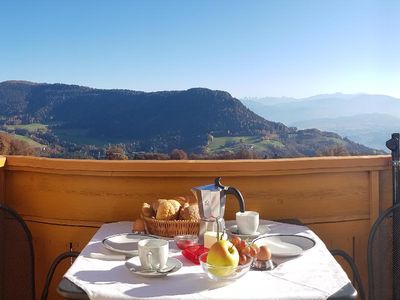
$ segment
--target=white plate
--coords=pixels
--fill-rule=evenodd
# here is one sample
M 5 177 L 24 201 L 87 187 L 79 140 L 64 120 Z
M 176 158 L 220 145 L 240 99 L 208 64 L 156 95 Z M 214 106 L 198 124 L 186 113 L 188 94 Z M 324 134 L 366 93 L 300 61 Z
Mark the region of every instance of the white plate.
M 239 233 L 239 231 L 237 225 L 232 225 L 226 229 L 228 236 L 235 235 L 240 237 L 243 239 L 254 239 L 260 236 L 261 235 L 268 233 L 270 230 L 268 226 L 269 225 L 259 225 L 259 226 L 256 233 L 250 235 L 246 234 L 243 234 Z
M 123 234 L 118 234 L 107 237 L 102 241 L 103 246 L 108 249 L 112 251 L 124 254 L 134 255 L 138 255 L 138 241 L 145 239 L 151 239 L 156 237 L 148 235 L 143 234 L 127 233 L 121 233 Z
M 271 236 L 260 237 L 253 242 L 259 246 L 263 245 L 267 245 L 271 252 L 272 256 L 279 257 L 291 257 L 301 255 L 305 251 L 315 246 L 315 241 L 310 238 L 302 236 L 296 235 L 269 235 Z
M 166 262 L 167 267 L 171 267 L 174 266 L 174 267 L 170 272 L 166 273 L 159 273 L 155 271 L 153 272 L 145 271 L 141 271 L 143 270 L 141 266 L 140 259 L 138 256 L 136 256 L 126 261 L 125 264 L 126 268 L 133 273 L 144 277 L 163 277 L 169 274 L 175 273 L 176 272 L 180 269 L 181 269 L 183 265 L 181 261 L 175 258 L 168 258 L 167 263 Z

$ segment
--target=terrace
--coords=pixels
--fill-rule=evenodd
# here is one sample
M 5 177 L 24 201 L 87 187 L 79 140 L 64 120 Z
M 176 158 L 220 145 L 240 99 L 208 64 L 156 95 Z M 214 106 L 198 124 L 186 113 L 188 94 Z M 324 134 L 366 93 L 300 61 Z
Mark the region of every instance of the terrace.
M 70 250 L 80 251 L 103 223 L 125 220 L 134 220 L 139 217 L 142 202 L 155 199 L 189 194 L 192 187 L 212 182 L 213 178 L 221 175 L 225 183 L 239 188 L 245 198 L 247 209 L 259 211 L 262 219 L 281 219 L 296 218 L 312 229 L 330 249 L 337 248 L 343 249 L 353 257 L 360 271 L 365 286 L 367 286 L 367 249 L 368 235 L 373 223 L 383 210 L 392 205 L 392 185 L 391 160 L 388 156 L 299 158 L 295 159 L 215 161 L 96 161 L 52 159 L 10 156 L 0 158 L 0 202 L 5 203 L 20 213 L 32 232 L 35 252 L 37 298 L 42 289 L 48 268 L 55 257 L 62 252 Z M 56 292 L 56 285 L 66 270 L 66 263 L 57 270 L 48 299 L 61 299 Z M 238 210 L 237 202 L 227 200 L 225 219 L 234 219 L 234 213 Z

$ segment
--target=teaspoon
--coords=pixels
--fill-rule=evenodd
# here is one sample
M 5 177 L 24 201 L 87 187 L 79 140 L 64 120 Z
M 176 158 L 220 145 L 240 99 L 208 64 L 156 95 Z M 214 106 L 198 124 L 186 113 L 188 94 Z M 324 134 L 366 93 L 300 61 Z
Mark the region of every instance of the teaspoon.
M 143 269 L 139 266 L 133 264 L 129 262 L 126 262 L 126 266 L 132 271 L 134 272 L 147 273 L 156 273 L 165 274 L 171 272 L 175 267 L 175 265 L 166 266 L 166 267 L 158 269 Z

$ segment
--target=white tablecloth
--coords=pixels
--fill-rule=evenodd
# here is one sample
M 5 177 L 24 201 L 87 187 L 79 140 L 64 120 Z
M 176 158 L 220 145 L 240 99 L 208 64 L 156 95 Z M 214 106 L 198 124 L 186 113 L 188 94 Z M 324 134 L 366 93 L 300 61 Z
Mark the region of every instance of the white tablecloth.
M 304 252 L 302 256 L 276 261 L 280 264 L 272 271 L 249 271 L 246 275 L 234 282 L 227 284 L 216 283 L 208 279 L 199 265 L 195 265 L 182 256 L 175 246 L 173 241 L 170 242 L 171 256 L 175 257 L 182 261 L 185 266 L 177 272 L 161 278 L 145 278 L 132 273 L 126 268 L 123 261 L 111 261 L 89 258 L 91 252 L 111 253 L 103 247 L 101 242 L 105 237 L 118 233 L 130 232 L 133 222 L 123 222 L 104 224 L 97 232 L 65 275 L 65 277 L 83 289 L 88 295 L 90 299 L 141 299 L 145 298 L 156 299 L 310 299 L 325 299 L 351 282 L 336 260 L 332 257 L 322 241 L 307 227 L 267 221 L 263 221 L 264 224 L 270 224 L 271 233 L 293 234 L 304 235 L 317 241 L 314 247 Z

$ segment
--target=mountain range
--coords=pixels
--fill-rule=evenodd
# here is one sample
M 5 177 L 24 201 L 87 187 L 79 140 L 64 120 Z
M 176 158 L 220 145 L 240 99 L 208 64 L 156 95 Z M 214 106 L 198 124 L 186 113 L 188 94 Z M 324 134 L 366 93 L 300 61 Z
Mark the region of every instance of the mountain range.
M 316 128 L 320 130 L 332 131 L 357 142 L 376 149 L 388 150 L 385 147 L 385 141 L 390 138 L 391 132 L 400 132 L 400 99 L 383 95 L 351 94 L 345 94 L 338 93 L 334 94 L 319 95 L 307 98 L 298 99 L 292 98 L 246 98 L 241 101 L 249 108 L 261 116 L 270 120 L 279 120 L 286 124 L 300 128 Z
M 131 151 L 166 152 L 178 148 L 190 152 L 204 153 L 214 138 L 259 136 L 263 145 L 262 152 L 265 157 L 280 156 L 312 156 L 339 146 L 350 154 L 375 154 L 375 151 L 332 133 L 328 133 L 317 130 L 296 130 L 278 122 L 269 121 L 256 114 L 227 92 L 198 88 L 181 91 L 146 92 L 127 90 L 105 90 L 73 85 L 36 83 L 21 81 L 8 81 L 0 83 L 0 125 L 6 128 L 31 124 L 42 124 L 46 129 L 30 135 L 47 145 L 84 144 L 93 144 L 97 145 L 118 144 L 129 145 Z M 245 138 L 240 138 L 239 146 L 246 147 L 243 142 Z

